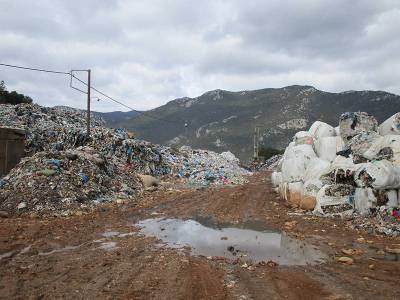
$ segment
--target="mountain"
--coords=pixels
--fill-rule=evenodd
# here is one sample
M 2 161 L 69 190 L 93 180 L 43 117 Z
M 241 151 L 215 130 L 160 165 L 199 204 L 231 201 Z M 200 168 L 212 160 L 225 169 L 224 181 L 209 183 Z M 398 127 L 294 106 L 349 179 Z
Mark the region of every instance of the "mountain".
M 140 114 L 142 113 L 138 111 L 131 111 L 125 112 L 119 111 L 115 111 L 113 112 L 109 112 L 105 113 L 99 112 L 95 112 L 95 116 L 96 115 L 104 119 L 108 127 L 117 128 L 120 124 L 124 124 L 125 122 L 129 122 L 131 118 L 135 117 Z
M 153 142 L 174 145 L 189 145 L 196 148 L 208 149 L 220 152 L 230 150 L 241 159 L 250 159 L 253 149 L 253 134 L 255 126 L 260 126 L 260 142 L 262 146 L 280 148 L 284 148 L 297 131 L 307 129 L 314 121 L 320 120 L 337 127 L 340 114 L 347 111 L 365 111 L 375 116 L 381 122 L 400 110 L 400 96 L 381 91 L 351 91 L 339 93 L 331 93 L 318 90 L 311 86 L 300 86 L 296 85 L 282 88 L 271 88 L 249 91 L 232 92 L 221 90 L 210 91 L 196 98 L 182 98 L 171 101 L 162 106 L 129 119 L 119 120 L 113 126 L 125 127 L 137 133 L 138 136 Z M 188 127 L 184 126 L 187 121 Z

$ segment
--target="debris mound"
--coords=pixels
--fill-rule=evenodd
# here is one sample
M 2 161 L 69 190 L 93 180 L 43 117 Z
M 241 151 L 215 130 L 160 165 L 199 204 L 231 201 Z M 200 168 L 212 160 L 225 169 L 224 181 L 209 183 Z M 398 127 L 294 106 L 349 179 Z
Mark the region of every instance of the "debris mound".
M 27 156 L 13 169 L 7 175 L 0 179 L 0 210 L 5 210 L 11 213 L 21 213 L 31 211 L 39 213 L 52 212 L 56 214 L 67 214 L 75 208 L 83 209 L 105 201 L 111 201 L 121 198 L 136 201 L 144 188 L 142 175 L 167 178 L 180 178 L 194 185 L 240 184 L 246 182 L 245 176 L 252 174 L 239 166 L 239 160 L 230 152 L 219 154 L 211 151 L 199 150 L 183 147 L 178 150 L 137 139 L 129 132 L 124 129 L 113 129 L 105 127 L 103 120 L 93 115 L 91 122 L 91 134 L 89 138 L 86 133 L 86 116 L 83 111 L 62 107 L 47 108 L 36 104 L 20 104 L 16 105 L 0 105 L 0 127 L 23 128 L 26 133 L 25 151 Z

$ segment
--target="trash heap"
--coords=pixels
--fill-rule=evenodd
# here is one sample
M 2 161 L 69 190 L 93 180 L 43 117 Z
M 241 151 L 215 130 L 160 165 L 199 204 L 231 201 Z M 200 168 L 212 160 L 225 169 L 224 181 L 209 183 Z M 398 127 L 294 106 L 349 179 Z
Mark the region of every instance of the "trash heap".
M 399 200 L 400 178 L 400 113 L 395 114 L 379 126 L 376 119 L 364 112 L 348 112 L 341 115 L 338 128 L 319 121 L 314 122 L 309 130 L 296 133 L 292 141 L 288 146 L 271 179 L 277 191 L 291 206 L 307 210 L 312 210 L 314 214 L 329 216 L 354 217 L 356 227 L 362 227 L 372 231 L 394 236 L 400 235 L 400 217 Z M 357 216 L 368 217 L 370 218 L 357 218 Z
M 229 151 L 219 154 L 212 151 L 200 150 L 194 150 L 187 146 L 180 147 L 180 152 L 183 156 L 179 162 L 178 176 L 188 179 L 189 183 L 196 185 L 200 183 L 205 183 L 205 185 L 214 184 L 220 185 L 223 184 L 241 184 L 245 182 L 245 176 L 251 174 L 250 172 L 244 169 L 239 166 L 239 160 Z
M 138 175 L 167 176 L 184 178 L 197 185 L 240 183 L 245 182 L 244 175 L 251 174 L 238 166 L 239 162 L 231 152 L 219 154 L 211 151 L 196 150 L 186 147 L 176 150 L 134 138 L 132 134 L 123 129 L 113 129 L 105 127 L 102 120 L 92 116 L 90 139 L 86 134 L 86 116 L 82 111 L 60 107 L 50 108 L 40 106 L 36 104 L 20 104 L 18 105 L 0 105 L 0 126 L 25 129 L 26 135 L 26 157 L 6 176 L 0 179 L 0 210 L 5 210 L 13 213 L 26 211 L 67 213 L 69 209 L 86 207 L 100 202 L 114 200 L 120 198 L 136 199 L 144 188 Z

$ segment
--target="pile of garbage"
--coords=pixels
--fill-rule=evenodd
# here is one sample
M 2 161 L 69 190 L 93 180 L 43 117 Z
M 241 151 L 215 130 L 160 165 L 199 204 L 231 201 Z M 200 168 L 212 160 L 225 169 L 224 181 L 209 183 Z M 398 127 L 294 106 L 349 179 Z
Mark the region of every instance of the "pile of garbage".
M 133 134 L 123 129 L 113 129 L 105 127 L 102 120 L 93 115 L 91 121 L 91 134 L 89 138 L 86 133 L 86 116 L 82 111 L 57 107 L 52 108 L 42 107 L 36 104 L 21 104 L 17 105 L 0 105 L 0 126 L 25 129 L 26 135 L 26 157 L 6 176 L 0 179 L 0 209 L 12 212 L 31 211 L 42 212 L 46 211 L 65 212 L 76 207 L 85 207 L 105 201 L 109 201 L 121 198 L 128 199 L 136 199 L 141 193 L 144 187 L 141 180 L 141 175 L 150 175 L 155 177 L 168 176 L 187 179 L 191 183 L 198 185 L 243 183 L 248 172 L 240 167 L 238 159 L 230 152 L 220 154 L 210 151 L 196 150 L 186 147 L 176 150 L 134 138 Z
M 177 173 L 179 177 L 187 178 L 189 182 L 193 184 L 204 183 L 207 185 L 212 184 L 241 184 L 246 181 L 245 176 L 251 174 L 250 172 L 244 169 L 239 166 L 239 159 L 236 158 L 234 154 L 228 151 L 219 154 L 212 151 L 202 150 L 194 150 L 187 146 L 183 146 L 179 149 L 182 155 L 178 163 Z
M 273 156 L 264 161 L 253 161 L 250 166 L 251 169 L 257 171 L 270 171 L 275 170 L 278 166 L 282 157 L 282 155 L 278 154 L 277 155 L 273 155 Z
M 312 210 L 314 214 L 328 216 L 355 217 L 360 216 L 369 218 L 356 220 L 357 227 L 367 228 L 372 231 L 394 236 L 400 235 L 400 217 L 399 200 L 400 178 L 400 112 L 394 115 L 380 125 L 375 118 L 364 112 L 348 112 L 341 115 L 338 128 L 319 121 L 314 122 L 309 130 L 296 133 L 292 141 L 286 149 L 284 154 L 277 167 L 277 171 L 272 173 L 272 182 L 281 196 L 292 206 L 307 210 Z

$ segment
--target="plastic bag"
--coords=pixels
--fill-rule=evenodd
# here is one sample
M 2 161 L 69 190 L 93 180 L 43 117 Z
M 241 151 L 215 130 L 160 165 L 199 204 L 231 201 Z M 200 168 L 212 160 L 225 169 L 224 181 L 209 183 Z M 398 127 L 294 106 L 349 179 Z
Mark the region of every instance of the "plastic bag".
M 366 215 L 370 212 L 370 208 L 372 208 L 376 206 L 376 198 L 371 188 L 356 188 L 354 196 L 354 209 L 362 215 Z

